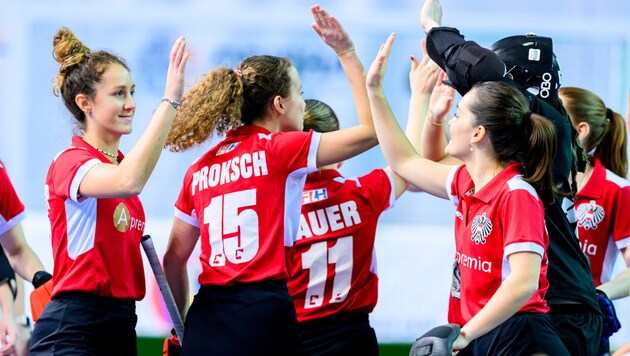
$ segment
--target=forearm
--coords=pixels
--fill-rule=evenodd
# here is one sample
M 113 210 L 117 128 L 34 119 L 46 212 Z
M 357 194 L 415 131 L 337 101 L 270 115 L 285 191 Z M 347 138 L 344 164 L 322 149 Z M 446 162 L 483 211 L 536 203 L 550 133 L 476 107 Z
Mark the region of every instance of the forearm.
M 31 248 L 27 246 L 27 247 L 23 249 L 16 255 L 14 259 L 11 255 L 8 256 L 13 267 L 17 275 L 19 275 L 30 283 L 32 280 L 36 272 L 45 270 L 44 266 L 39 259 L 35 254 Z
M 44 267 L 40 260 L 31 248 L 26 242 L 21 224 L 19 224 L 14 227 L 0 236 L 0 240 L 3 248 L 12 267 L 16 273 L 29 282 L 31 282 L 35 273 L 44 269 Z
M 20 277 L 16 275 L 16 286 L 17 292 L 14 301 L 14 312 L 16 316 L 22 315 L 26 315 L 24 308 L 24 280 Z
M 187 268 L 187 261 L 173 256 L 167 251 L 164 257 L 164 269 L 166 278 L 172 293 L 179 312 L 184 320 L 187 311 L 189 298 L 189 284 Z
M 461 328 L 463 334 L 469 342 L 485 334 L 495 328 L 514 315 L 524 304 L 538 290 L 538 282 L 540 275 L 540 268 L 542 256 L 536 253 L 530 251 L 514 252 L 508 256 L 508 260 L 510 269 L 510 273 L 501 284 L 485 306 L 465 325 Z
M 607 295 L 610 300 L 614 300 L 626 297 L 628 297 L 630 292 L 630 268 L 627 268 L 616 276 L 611 280 L 597 287 L 597 289 L 603 291 Z
M 425 120 L 427 116 L 430 96 L 430 93 L 417 93 L 412 90 L 412 93 L 410 98 L 408 118 L 405 133 L 417 153 L 424 157 L 422 150 L 422 143 Z
M 466 336 L 468 340 L 473 340 L 484 335 L 504 322 L 516 313 L 533 294 L 537 289 L 538 286 L 537 279 L 529 278 L 520 278 L 511 273 L 503 282 L 488 302 L 467 324 L 462 327 L 461 332 Z
M 0 287 L 0 307 L 2 314 L 2 320 L 14 320 L 15 317 L 14 300 L 12 291 L 8 283 L 3 283 Z
M 367 127 L 373 129 L 373 123 L 370 109 L 370 105 L 365 84 L 366 80 L 366 76 L 363 64 L 358 57 L 354 49 L 338 56 L 341 64 L 348 79 L 351 89 L 357 112 L 359 124 Z
M 448 142 L 447 141 L 444 126 L 444 121 L 437 121 L 435 118 L 427 117 L 423 122 L 424 128 L 422 133 L 420 153 L 423 157 L 432 161 L 438 162 L 447 157 L 444 150 Z
M 164 146 L 169 131 L 176 112 L 172 105 L 166 102 L 161 102 L 155 111 L 148 125 L 138 141 L 129 152 L 118 168 L 122 173 L 120 176 L 122 181 L 127 183 L 129 191 L 140 193 L 147 182 L 156 165 Z
M 385 157 L 392 170 L 405 178 L 400 171 L 404 163 L 418 156 L 413 146 L 397 122 L 384 94 L 381 88 L 368 88 L 368 95 L 370 102 L 370 106 L 379 143 Z

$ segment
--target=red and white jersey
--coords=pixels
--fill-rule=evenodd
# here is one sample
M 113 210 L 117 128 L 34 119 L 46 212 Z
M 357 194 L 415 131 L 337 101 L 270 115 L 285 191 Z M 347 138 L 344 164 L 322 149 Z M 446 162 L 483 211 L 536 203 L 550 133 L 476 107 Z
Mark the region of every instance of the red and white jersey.
M 302 192 L 307 174 L 316 170 L 316 156 L 321 135 L 314 132 L 283 132 L 271 133 L 264 128 L 253 125 L 245 125 L 228 132 L 226 139 L 208 151 L 190 166 L 184 177 L 183 186 L 175 205 L 175 216 L 181 220 L 200 229 L 202 271 L 198 278 L 201 285 L 228 285 L 269 280 L 286 280 L 289 276 L 287 263 L 291 260 L 290 252 L 298 231 Z
M 111 164 L 107 158 L 79 137 L 75 136 L 72 140 L 72 146 L 58 154 L 54 159 L 47 174 L 45 190 L 52 236 L 52 246 L 54 261 L 53 284 L 52 296 L 68 291 L 82 291 L 104 296 L 124 299 L 141 300 L 145 293 L 145 282 L 143 264 L 140 251 L 140 241 L 143 234 L 145 219 L 144 210 L 137 196 L 126 198 L 102 198 L 84 197 L 78 194 L 80 183 L 90 169 L 99 163 Z M 118 157 L 121 161 L 123 156 L 119 151 Z
M 25 216 L 25 208 L 23 204 L 20 200 L 10 180 L 5 167 L 3 163 L 0 160 L 0 235 L 1 235 L 10 230 L 22 221 Z
M 484 307 L 511 272 L 508 258 L 510 254 L 521 252 L 531 252 L 539 254 L 542 258 L 538 289 L 532 296 L 518 311 L 522 312 L 545 313 L 549 310 L 543 298 L 548 287 L 546 276 L 548 263 L 546 252 L 549 240 L 544 219 L 544 207 L 534 188 L 522 179 L 520 163 L 512 163 L 477 192 L 474 192 L 474 185 L 469 173 L 464 166 L 454 167 L 449 175 L 446 187 L 450 198 L 457 207 L 455 218 L 456 253 L 453 274 L 453 282 L 450 299 L 448 321 L 463 326 Z
M 393 177 L 380 168 L 357 179 L 344 178 L 337 170 L 327 169 L 309 174 L 302 197 L 302 210 L 291 274 L 288 284 L 289 291 L 293 298 L 299 322 L 315 319 L 341 312 L 355 312 L 370 313 L 376 305 L 378 294 L 378 280 L 374 250 L 375 236 L 378 219 L 382 212 L 394 205 L 395 197 Z
M 575 197 L 575 209 L 577 221 L 577 233 L 582 251 L 587 255 L 590 261 L 592 275 L 596 286 L 609 281 L 612 276 L 612 271 L 617 258 L 620 254 L 619 250 L 627 248 L 630 243 L 630 182 L 618 176 L 604 167 L 599 159 L 595 158 L 593 171 L 589 180 L 577 193 Z

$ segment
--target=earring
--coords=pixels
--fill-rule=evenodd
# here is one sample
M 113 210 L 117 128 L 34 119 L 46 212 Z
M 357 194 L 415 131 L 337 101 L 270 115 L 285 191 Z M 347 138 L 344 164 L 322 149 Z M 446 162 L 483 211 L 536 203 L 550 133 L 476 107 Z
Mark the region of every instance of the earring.
M 472 153 L 473 149 L 472 143 L 469 143 L 469 149 Z

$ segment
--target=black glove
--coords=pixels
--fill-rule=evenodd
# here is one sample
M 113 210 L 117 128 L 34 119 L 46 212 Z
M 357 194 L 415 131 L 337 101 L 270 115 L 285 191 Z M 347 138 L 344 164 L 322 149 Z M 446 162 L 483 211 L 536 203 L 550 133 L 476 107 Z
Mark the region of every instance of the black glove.
M 39 288 L 39 287 L 47 282 L 52 279 L 52 275 L 49 273 L 45 271 L 39 271 L 34 274 L 32 281 L 32 283 L 34 288 Z
M 430 330 L 415 341 L 410 351 L 410 356 L 426 356 L 430 355 L 435 356 L 452 356 L 452 345 L 459 335 L 460 331 L 460 326 L 456 324 L 446 324 L 444 325 L 438 326 Z
M 598 302 L 602 313 L 604 317 L 602 336 L 601 343 L 607 343 L 610 336 L 616 332 L 622 327 L 617 317 L 616 312 L 614 306 L 612 302 L 602 290 L 596 290 Z

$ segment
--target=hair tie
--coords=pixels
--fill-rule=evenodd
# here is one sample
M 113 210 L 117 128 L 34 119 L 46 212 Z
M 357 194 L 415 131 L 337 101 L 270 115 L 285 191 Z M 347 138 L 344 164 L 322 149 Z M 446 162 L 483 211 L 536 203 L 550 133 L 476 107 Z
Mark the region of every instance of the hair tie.
M 239 78 L 243 76 L 242 71 L 239 69 L 234 69 L 235 74 L 239 77 Z
M 527 121 L 531 121 L 531 117 L 532 113 L 531 111 L 527 111 L 524 115 L 523 119 Z
M 612 118 L 613 120 L 613 112 L 610 108 L 606 108 L 606 117 L 609 122 Z

